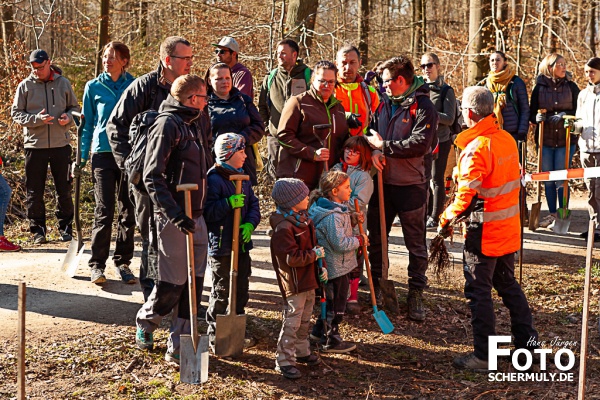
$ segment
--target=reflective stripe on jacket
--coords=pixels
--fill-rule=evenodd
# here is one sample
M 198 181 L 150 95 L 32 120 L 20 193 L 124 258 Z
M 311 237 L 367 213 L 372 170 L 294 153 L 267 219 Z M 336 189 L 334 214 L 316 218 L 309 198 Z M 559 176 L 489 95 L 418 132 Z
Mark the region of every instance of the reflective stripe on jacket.
M 376 111 L 379 106 L 379 97 L 375 89 L 364 82 L 363 78 L 358 75 L 356 81 L 350 84 L 338 84 L 335 91 L 335 96 L 341 103 L 347 113 L 352 113 L 360 115 L 359 120 L 362 126 L 358 128 L 349 129 L 350 135 L 353 136 L 364 133 L 368 130 L 371 121 L 371 117 Z M 365 98 L 368 92 L 370 99 Z
M 489 257 L 497 257 L 517 251 L 520 245 L 519 197 L 520 181 L 520 169 L 516 143 L 509 133 L 499 128 L 496 117 L 492 114 L 479 121 L 476 125 L 458 135 L 455 144 L 462 149 L 458 164 L 458 185 L 453 203 L 445 210 L 440 218 L 440 225 L 444 226 L 455 217 L 469 216 L 465 247 L 470 251 L 478 252 Z

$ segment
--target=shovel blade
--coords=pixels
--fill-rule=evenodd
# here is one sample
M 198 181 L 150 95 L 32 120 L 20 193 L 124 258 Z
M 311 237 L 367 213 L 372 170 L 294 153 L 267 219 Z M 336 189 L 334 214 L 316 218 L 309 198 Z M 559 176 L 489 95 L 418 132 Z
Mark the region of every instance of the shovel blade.
M 381 290 L 383 305 L 385 308 L 393 314 L 399 314 L 399 307 L 398 300 L 395 289 L 394 282 L 386 279 L 380 278 L 379 281 L 379 285 Z
M 83 255 L 85 248 L 83 241 L 73 239 L 70 244 L 67 253 L 63 262 L 61 270 L 66 273 L 67 277 L 73 278 L 75 275 L 80 261 Z
M 216 323 L 215 342 L 215 355 L 223 357 L 229 356 L 234 357 L 241 355 L 243 353 L 246 324 L 246 315 L 226 314 L 228 315 L 217 315 Z
M 539 229 L 539 219 L 541 207 L 541 202 L 536 202 L 538 203 L 533 203 L 531 209 L 529 217 L 529 230 L 531 231 L 535 231 L 538 227 Z
M 552 228 L 553 231 L 558 234 L 567 234 L 570 226 L 571 218 L 570 211 L 565 209 L 557 209 L 557 217 L 554 221 L 554 224 Z
M 208 348 L 209 340 L 207 335 L 199 335 L 198 347 L 195 351 L 191 335 L 180 335 L 180 381 L 185 383 L 194 384 L 200 384 L 205 383 L 208 379 L 208 371 L 209 359 Z
M 384 311 L 380 310 L 377 309 L 377 306 L 373 306 L 374 312 L 373 316 L 384 334 L 388 334 L 392 332 L 394 330 L 394 326 L 393 325 L 387 316 Z

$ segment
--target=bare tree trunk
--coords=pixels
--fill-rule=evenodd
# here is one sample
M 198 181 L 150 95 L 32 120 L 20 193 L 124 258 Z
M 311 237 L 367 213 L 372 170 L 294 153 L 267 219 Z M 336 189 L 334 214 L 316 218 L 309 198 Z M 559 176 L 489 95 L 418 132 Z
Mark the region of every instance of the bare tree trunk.
M 469 39 L 470 43 L 468 51 L 469 55 L 469 61 L 467 69 L 467 79 L 469 85 L 473 85 L 482 79 L 487 71 L 488 66 L 487 59 L 484 55 L 480 54 L 485 46 L 486 39 L 490 40 L 488 35 L 483 34 L 481 28 L 483 23 L 491 15 L 491 4 L 486 0 L 470 0 L 469 13 Z
M 553 35 L 553 30 L 558 29 L 558 24 L 555 24 L 554 21 L 557 15 L 558 11 L 558 0 L 548 0 L 548 14 L 549 18 L 547 23 L 548 27 L 547 43 L 546 44 L 549 53 L 553 53 L 557 52 L 558 48 L 558 38 L 554 33 Z
M 370 4 L 369 0 L 358 0 L 358 13 L 359 17 L 358 30 L 358 37 L 359 43 L 358 47 L 361 54 L 361 60 L 363 66 L 367 67 L 368 63 L 368 53 L 369 45 L 368 47 L 369 37 L 369 18 Z
M 528 0 L 523 1 L 523 11 L 521 21 L 520 28 L 517 40 L 516 63 L 516 75 L 523 75 L 520 73 L 521 65 L 521 61 L 522 41 L 525 29 L 525 24 L 527 16 L 528 8 Z
M 589 46 L 592 58 L 596 55 L 596 36 L 597 32 L 596 21 L 596 15 L 598 8 L 597 2 L 592 2 L 590 12 L 590 23 Z
M 95 76 L 99 75 L 102 69 L 102 55 L 103 47 L 108 43 L 109 37 L 108 31 L 109 23 L 109 14 L 110 0 L 101 0 L 100 7 L 100 19 L 98 29 L 98 36 L 96 58 Z
M 413 58 L 419 57 L 422 50 L 422 34 L 423 6 L 422 2 L 425 0 L 413 0 L 412 14 L 412 18 L 411 53 Z
M 139 37 L 140 41 L 145 48 L 148 44 L 147 35 L 148 13 L 148 1 L 140 0 L 139 7 L 139 20 L 138 25 Z
M 514 21 L 517 17 L 517 4 L 516 0 L 510 0 L 510 8 L 511 14 L 510 18 Z M 529 0 L 521 0 L 525 3 Z M 523 6 L 526 8 L 526 5 Z
M 314 30 L 316 15 L 318 8 L 318 0 L 290 0 L 286 20 L 286 26 L 287 36 L 297 41 L 301 47 L 301 57 L 307 60 L 309 56 L 312 39 L 312 31 Z
M 3 50 L 3 55 L 5 60 L 6 66 L 11 65 L 11 58 L 10 51 L 8 45 L 10 42 L 14 41 L 15 32 L 14 28 L 14 24 L 12 21 L 14 16 L 13 11 L 13 7 L 9 5 L 3 5 L 1 9 L 1 19 L 2 24 L 1 28 L 1 34 Z

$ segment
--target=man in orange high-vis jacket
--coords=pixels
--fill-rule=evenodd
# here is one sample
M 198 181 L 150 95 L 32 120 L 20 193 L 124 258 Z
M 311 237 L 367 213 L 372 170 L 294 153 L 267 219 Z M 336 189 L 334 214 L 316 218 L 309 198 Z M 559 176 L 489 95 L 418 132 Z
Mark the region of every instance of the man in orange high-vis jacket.
M 359 51 L 355 46 L 349 45 L 345 45 L 337 51 L 336 61 L 338 84 L 335 90 L 335 96 L 342 104 L 346 112 L 350 135 L 354 136 L 368 132 L 371 121 L 373 115 L 379 106 L 380 102 L 376 89 L 366 83 L 362 77 L 358 72 L 361 66 L 361 57 Z
M 457 190 L 453 203 L 449 205 L 440 217 L 438 233 L 445 237 L 452 233 L 451 223 L 456 219 L 464 217 L 468 219 L 463 256 L 464 273 L 466 281 L 464 292 L 471 310 L 474 341 L 474 352 L 455 358 L 453 364 L 457 368 L 476 370 L 488 370 L 488 348 L 489 336 L 495 335 L 495 313 L 491 293 L 492 288 L 496 289 L 503 302 L 510 310 L 512 334 L 515 348 L 536 348 L 532 343 L 537 342 L 538 334 L 533 325 L 531 311 L 524 293 L 514 277 L 514 256 L 520 245 L 519 194 L 520 184 L 520 168 L 516 143 L 509 133 L 500 129 L 493 111 L 494 101 L 492 93 L 482 87 L 471 87 L 464 90 L 462 104 L 463 116 L 469 128 L 457 136 L 455 144 L 462 150 L 458 161 Z

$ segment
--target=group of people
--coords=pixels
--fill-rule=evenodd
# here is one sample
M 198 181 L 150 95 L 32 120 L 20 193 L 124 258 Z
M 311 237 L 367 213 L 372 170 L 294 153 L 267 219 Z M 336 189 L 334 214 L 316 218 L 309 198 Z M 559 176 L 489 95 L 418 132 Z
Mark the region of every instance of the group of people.
M 139 278 L 145 300 L 136 317 L 136 344 L 143 349 L 154 348 L 153 334 L 163 317 L 173 312 L 165 359 L 179 362 L 179 335 L 190 331 L 190 316 L 185 235 L 193 234 L 197 297 L 201 298 L 207 264 L 213 277 L 207 315 L 209 342 L 214 346 L 217 315 L 225 313 L 228 306 L 234 208 L 241 210 L 236 313 L 243 314 L 249 298 L 252 236 L 262 217 L 253 188 L 257 183 L 257 145 L 265 135 L 268 148 L 267 170 L 276 180 L 272 193 L 277 209 L 270 215 L 272 263 L 284 301 L 283 323 L 277 348 L 276 369 L 288 379 L 302 376 L 297 363 L 316 365 L 321 359 L 310 350 L 309 338 L 318 342 L 323 352 L 346 353 L 357 347 L 342 338 L 338 328 L 346 312 L 359 312 L 358 293 L 364 255 L 362 249 L 367 246 L 377 302 L 381 302 L 382 242 L 387 241 L 395 218 L 399 220 L 408 254 L 408 318 L 421 322 L 427 318 L 422 296 L 427 283 L 426 228 L 435 226 L 442 237 L 451 235 L 454 221 L 468 219 L 464 255 L 466 293 L 472 312 L 474 351 L 453 361 L 458 368 L 486 369 L 488 336 L 495 333 L 491 288 L 495 288 L 510 311 L 515 348 L 527 347 L 530 338 L 537 338 L 527 300 L 514 277 L 514 254 L 520 243 L 518 198 L 521 187 L 517 142 L 525 140 L 530 126 L 544 121 L 544 171 L 564 167 L 565 130 L 561 117 L 577 113 L 582 122 L 572 128 L 581 131 L 580 146 L 586 165 L 600 165 L 596 100 L 600 78 L 600 59 L 594 58 L 585 67 L 591 86 L 580 93 L 566 72 L 566 60 L 556 53 L 545 57 L 529 104 L 525 85 L 500 51 L 490 55 L 491 74 L 478 86 L 464 89 L 461 110 L 457 108 L 455 91 L 444 81 L 438 56 L 432 52 L 422 56 L 419 76 L 409 58 L 401 55 L 380 63 L 362 79 L 360 50 L 348 44 L 338 50 L 335 61 L 317 61 L 312 70 L 298 58 L 299 45 L 289 38 L 277 43 L 277 66 L 264 77 L 255 106 L 252 73 L 238 61 L 239 44 L 230 36 L 214 44 L 217 59 L 203 77 L 190 73 L 195 59 L 191 42 L 175 35 L 162 41 L 157 69 L 135 79 L 126 71 L 131 61 L 128 47 L 120 42 L 108 42 L 103 51 L 103 72 L 84 87 L 81 163 L 72 167 L 75 175 L 90 161 L 96 203 L 89 268 L 92 283 L 102 284 L 110 247 L 115 209 L 117 205 L 117 236 L 113 259 L 124 283 L 137 282 L 129 267 L 133 254 L 135 224 L 141 234 L 143 246 Z M 58 197 L 57 217 L 62 240 L 72 240 L 71 155 L 69 128 L 79 107 L 69 82 L 42 49 L 30 54 L 31 75 L 19 84 L 12 109 L 13 120 L 22 125 L 25 133 L 27 213 L 35 243 L 47 242 L 43 196 L 48 163 L 53 175 Z M 149 110 L 156 110 L 147 137 L 142 179 L 144 190 L 131 184 L 126 165 L 133 146 L 132 132 Z M 446 210 L 445 171 L 453 143 L 461 152 L 457 160 L 456 195 Z M 320 288 L 327 301 L 327 311 L 308 332 L 316 291 Z M 545 186 L 549 206 L 548 227 L 556 211 L 556 198 L 562 200 L 558 181 Z M 191 216 L 185 213 L 184 195 L 176 186 L 186 183 L 199 186 L 191 195 Z M 600 186 L 590 183 L 591 207 L 600 208 Z M 250 176 L 238 194 L 230 177 L 241 174 Z M 452 129 L 461 116 L 467 129 L 459 134 Z M 379 218 L 379 196 L 383 196 L 384 218 Z M 0 247 L 10 243 L 3 237 L 0 217 Z M 0 195 L 0 213 L 8 202 Z M 374 174 L 381 174 L 381 189 Z

